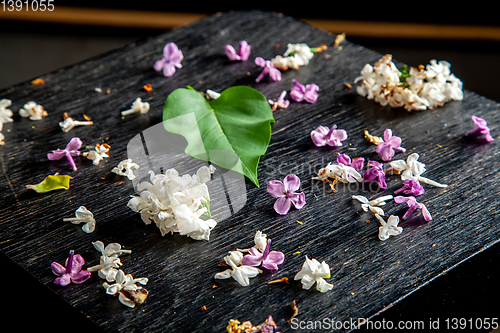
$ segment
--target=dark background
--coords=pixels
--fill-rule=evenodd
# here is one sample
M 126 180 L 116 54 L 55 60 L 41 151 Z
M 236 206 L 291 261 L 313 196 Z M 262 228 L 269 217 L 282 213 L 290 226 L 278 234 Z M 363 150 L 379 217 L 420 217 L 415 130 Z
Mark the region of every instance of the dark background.
M 161 33 L 165 30 L 120 28 L 105 26 L 84 26 L 2 20 L 0 24 L 0 89 L 37 77 L 46 73 L 100 54 L 145 37 Z M 482 318 L 495 312 L 500 317 L 499 299 L 500 295 L 500 244 L 496 244 L 459 265 L 417 290 L 372 320 L 423 320 L 453 318 Z M 465 83 L 463 88 L 500 102 L 500 87 L 496 81 L 500 76 L 500 41 L 461 39 L 394 39 L 347 35 L 348 40 L 384 54 L 391 53 L 395 59 L 411 66 L 426 65 L 431 59 L 446 60 L 452 64 L 451 71 Z M 50 329 L 77 332 L 98 332 L 99 329 L 37 280 L 26 273 L 0 252 L 1 278 L 4 304 L 0 317 L 4 325 L 10 322 L 22 332 L 32 329 Z M 499 22 L 485 7 L 460 9 L 452 15 L 448 9 L 432 4 L 422 8 L 397 8 L 391 9 L 383 8 L 392 4 L 372 4 L 365 9 L 318 4 L 294 9 L 295 5 L 283 3 L 278 6 L 258 7 L 263 10 L 277 11 L 300 18 L 390 22 L 417 22 L 422 23 L 497 26 Z M 113 2 L 89 1 L 55 1 L 55 6 L 96 7 L 156 11 L 205 13 L 209 14 L 228 9 L 241 10 L 257 9 L 255 7 L 235 4 L 228 6 L 222 3 L 196 2 L 195 8 L 186 8 L 186 4 L 166 2 L 162 4 L 142 2 L 137 3 L 125 2 L 116 7 Z

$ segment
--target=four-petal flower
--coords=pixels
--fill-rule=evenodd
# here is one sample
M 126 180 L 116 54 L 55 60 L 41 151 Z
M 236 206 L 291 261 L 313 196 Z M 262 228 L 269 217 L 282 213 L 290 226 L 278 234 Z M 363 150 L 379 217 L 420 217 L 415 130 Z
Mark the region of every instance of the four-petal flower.
M 274 209 L 278 214 L 282 215 L 286 215 L 290 209 L 292 202 L 296 209 L 301 209 L 306 203 L 304 193 L 295 193 L 300 187 L 300 179 L 295 175 L 292 174 L 285 177 L 283 182 L 276 180 L 269 181 L 267 184 L 267 189 L 268 193 L 275 198 L 279 198 L 277 199 L 274 205 Z
M 50 153 L 47 154 L 48 159 L 51 160 L 58 160 L 64 157 L 66 157 L 72 168 L 76 172 L 77 168 L 73 159 L 72 156 L 79 156 L 81 152 L 77 150 L 82 146 L 82 142 L 78 137 L 74 137 L 69 142 L 64 150 L 54 150 Z
M 79 284 L 84 282 L 90 278 L 91 274 L 90 272 L 82 269 L 85 262 L 82 256 L 78 254 L 75 255 L 73 250 L 71 250 L 67 259 L 64 266 L 56 262 L 52 262 L 51 267 L 53 273 L 59 277 L 55 279 L 54 283 L 61 286 L 65 286 L 72 282 L 76 284 Z
M 163 58 L 159 60 L 154 63 L 153 68 L 158 72 L 162 71 L 164 76 L 168 77 L 172 76 L 175 72 L 177 68 L 182 68 L 181 63 L 183 59 L 183 54 L 176 44 L 172 42 L 165 44 L 163 51 Z
M 290 93 L 290 97 L 296 102 L 300 102 L 305 101 L 309 103 L 314 103 L 317 101 L 318 95 L 317 91 L 319 90 L 319 86 L 315 84 L 308 84 L 304 86 L 299 82 L 293 78 L 294 87 L 291 88 Z
M 379 162 L 370 160 L 367 164 L 367 165 L 371 167 L 370 169 L 366 170 L 363 176 L 364 180 L 367 182 L 371 182 L 377 178 L 378 180 L 379 187 L 382 189 L 386 189 L 387 185 L 385 179 L 385 173 L 383 169 L 383 164 Z
M 255 81 L 259 82 L 268 74 L 270 78 L 275 81 L 280 81 L 282 77 L 280 71 L 273 65 L 271 61 L 267 60 L 265 60 L 261 57 L 256 57 L 255 60 L 255 64 L 263 68 L 262 72 L 258 76 Z
M 261 266 L 269 270 L 278 270 L 278 265 L 284 262 L 284 254 L 279 251 L 270 251 L 271 240 L 267 240 L 267 244 L 264 251 L 262 253 L 255 247 L 250 248 L 249 251 L 250 254 L 244 256 L 241 264 L 256 267 Z
M 309 290 L 316 282 L 316 289 L 319 291 L 324 293 L 333 288 L 333 285 L 326 282 L 323 278 L 331 278 L 330 270 L 328 265 L 324 260 L 321 264 L 315 259 L 310 260 L 306 254 L 306 258 L 301 270 L 298 272 L 294 278 L 294 280 L 301 280 L 302 285 L 304 289 Z
M 251 51 L 251 46 L 244 40 L 240 41 L 238 51 L 236 52 L 234 48 L 229 44 L 228 43 L 225 47 L 225 52 L 230 61 L 247 61 Z
M 392 130 L 387 128 L 384 132 L 384 142 L 382 142 L 377 145 L 376 152 L 381 154 L 382 160 L 387 161 L 391 160 L 394 155 L 396 150 L 405 153 L 406 149 L 400 146 L 402 141 L 400 137 L 394 136 L 392 134 Z
M 416 209 L 421 209 L 422 214 L 423 218 L 427 221 L 431 221 L 432 217 L 425 205 L 416 201 L 415 197 L 411 196 L 407 197 L 402 196 L 398 196 L 393 199 L 397 203 L 405 203 L 408 205 L 408 209 L 405 214 L 404 213 L 403 219 L 407 220 L 412 214 Z
M 326 145 L 333 146 L 342 146 L 342 141 L 346 140 L 348 136 L 346 131 L 342 129 L 337 129 L 336 124 L 329 129 L 327 126 L 319 126 L 311 132 L 311 138 L 313 142 L 317 147 L 321 147 Z
M 378 235 L 379 239 L 383 241 L 388 239 L 390 236 L 394 236 L 399 235 L 403 231 L 403 227 L 398 227 L 399 220 L 398 216 L 391 215 L 386 223 L 384 220 L 379 214 L 375 214 L 375 216 L 379 221 L 381 225 L 379 228 L 379 233 Z

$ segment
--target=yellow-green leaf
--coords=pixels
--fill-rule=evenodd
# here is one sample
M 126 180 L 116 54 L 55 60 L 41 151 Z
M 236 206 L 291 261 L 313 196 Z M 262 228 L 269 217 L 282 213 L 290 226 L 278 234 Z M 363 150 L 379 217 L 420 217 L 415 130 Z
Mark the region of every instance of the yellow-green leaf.
M 38 184 L 32 185 L 26 185 L 27 188 L 34 190 L 38 193 L 43 193 L 54 190 L 63 189 L 67 190 L 70 186 L 69 182 L 72 177 L 67 175 L 60 175 L 57 173 L 54 175 L 50 175 L 45 178 L 45 180 Z

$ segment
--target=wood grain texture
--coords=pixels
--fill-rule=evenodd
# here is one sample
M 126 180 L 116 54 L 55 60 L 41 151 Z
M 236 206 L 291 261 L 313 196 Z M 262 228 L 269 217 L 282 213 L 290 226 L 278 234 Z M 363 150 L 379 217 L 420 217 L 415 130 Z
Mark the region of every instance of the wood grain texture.
M 281 330 L 288 331 L 292 300 L 296 300 L 300 320 L 367 318 L 431 280 L 459 262 L 496 243 L 500 238 L 498 188 L 498 143 L 484 144 L 463 137 L 474 126 L 469 117 L 476 115 L 487 119 L 493 134 L 498 133 L 498 103 L 466 90 L 464 101 L 449 103 L 439 109 L 412 113 L 380 106 L 359 96 L 343 84 L 351 83 L 365 64 L 377 61 L 381 55 L 348 41 L 343 42 L 341 50 L 330 47 L 324 52 L 315 55 L 310 64 L 295 71 L 284 72 L 282 82 L 254 81 L 261 69 L 252 62 L 230 63 L 222 50 L 227 43 L 235 45 L 244 38 L 252 45 L 252 55 L 269 59 L 284 52 L 287 43 L 305 42 L 311 46 L 332 45 L 335 35 L 321 31 L 291 17 L 259 12 L 236 12 L 210 16 L 192 24 L 42 76 L 45 85 L 33 87 L 28 81 L 0 92 L 0 97 L 12 99 L 14 112 L 31 99 L 44 106 L 49 115 L 41 121 L 31 121 L 16 115 L 14 123 L 4 124 L 5 145 L 0 148 L 1 171 L 0 186 L 0 249 L 10 258 L 106 331 L 127 331 L 221 332 L 231 317 L 260 323 L 271 313 Z M 162 236 L 156 227 L 146 225 L 126 205 L 134 191 L 132 182 L 109 171 L 127 156 L 127 143 L 141 132 L 161 122 L 163 103 L 172 90 L 189 85 L 200 91 L 211 89 L 217 91 L 238 84 L 254 87 L 271 99 L 292 87 L 292 79 L 321 86 L 317 104 L 292 103 L 288 109 L 276 111 L 271 143 L 259 166 L 260 189 L 246 181 L 246 206 L 229 218 L 219 221 L 208 242 L 196 241 L 177 235 Z M 410 152 L 418 152 L 429 170 L 424 176 L 450 185 L 445 189 L 427 188 L 421 199 L 435 219 L 429 223 L 417 218 L 400 223 L 405 229 L 400 236 L 382 242 L 377 239 L 378 224 L 369 214 L 360 214 L 359 204 L 350 200 L 353 193 L 373 197 L 392 193 L 402 185 L 398 176 L 388 176 L 388 189 L 382 191 L 365 184 L 358 187 L 338 185 L 336 194 L 311 178 L 339 152 L 367 159 L 378 159 L 374 148 L 363 139 L 363 129 L 380 136 L 387 127 L 403 138 L 406 154 L 398 153 L 395 158 L 405 158 Z M 87 267 L 97 264 L 99 256 L 90 242 L 118 242 L 134 252 L 122 257 L 123 269 L 137 277 L 148 277 L 150 295 L 143 305 L 130 310 L 105 293 L 96 274 L 83 285 L 56 286 L 49 266 L 52 261 L 63 262 L 72 248 L 86 259 Z M 283 251 L 286 259 L 278 273 L 258 276 L 245 289 L 232 280 L 214 281 L 213 275 L 222 270 L 218 265 L 227 251 L 251 246 L 256 230 L 261 230 L 273 240 L 273 249 Z M 292 209 L 287 216 L 277 216 L 272 207 L 274 200 L 265 189 L 266 182 L 295 172 L 301 179 L 307 202 L 301 211 Z M 111 156 L 96 167 L 83 158 L 76 159 L 78 170 L 73 173 L 65 161 L 48 161 L 45 155 L 52 149 L 63 148 L 73 136 L 79 136 L 86 146 L 104 141 L 111 145 Z M 333 290 L 325 294 L 302 290 L 300 280 L 285 284 L 266 285 L 269 280 L 286 276 L 291 280 L 300 269 L 305 255 L 328 263 L 332 270 Z M 184 53 L 183 67 L 172 78 L 164 78 L 151 67 L 161 55 L 163 46 L 172 40 Z M 343 147 L 332 149 L 315 148 L 309 136 L 312 127 L 334 125 L 347 130 L 349 136 Z M 56 172 L 73 176 L 70 190 L 39 194 L 25 190 L 25 185 L 37 183 Z M 93 212 L 97 220 L 96 231 L 87 235 L 76 225 L 62 222 L 62 218 L 71 216 L 81 204 Z M 85 113 L 96 123 L 91 127 L 78 127 L 66 134 L 57 126 L 65 111 L 77 120 Z M 128 108 L 137 96 L 152 104 L 149 114 L 122 118 L 119 112 Z M 385 206 L 386 214 L 403 214 L 405 208 L 392 202 Z M 154 90 L 148 93 L 141 86 L 151 83 Z

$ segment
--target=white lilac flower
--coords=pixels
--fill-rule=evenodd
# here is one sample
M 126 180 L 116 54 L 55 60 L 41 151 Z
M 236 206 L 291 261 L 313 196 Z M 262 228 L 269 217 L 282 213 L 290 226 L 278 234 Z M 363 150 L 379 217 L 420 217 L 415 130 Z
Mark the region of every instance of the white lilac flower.
M 174 169 L 167 169 L 164 174 L 155 175 L 154 171 L 150 171 L 150 182 L 146 181 L 138 184 L 136 189 L 140 192 L 139 196 L 132 196 L 127 205 L 132 210 L 141 214 L 142 220 L 147 224 L 154 222 L 163 235 L 176 232 L 198 240 L 209 240 L 210 232 L 217 225 L 214 219 L 204 220 L 200 217 L 208 212 L 207 207 L 210 199 L 206 183 L 210 180 L 215 168 L 203 166 L 192 176 L 187 174 L 182 176 Z
M 363 178 L 356 169 L 350 166 L 338 162 L 334 164 L 330 162 L 326 167 L 320 169 L 317 177 L 311 178 L 315 180 L 328 181 L 330 177 L 333 180 L 330 186 L 334 193 L 336 191 L 334 187 L 338 182 L 348 183 L 362 182 Z
M 384 220 L 379 214 L 375 214 L 375 216 L 379 221 L 381 225 L 379 228 L 379 233 L 378 235 L 379 239 L 383 241 L 388 239 L 390 236 L 394 236 L 399 235 L 403 231 L 403 227 L 398 227 L 399 220 L 398 216 L 391 215 L 386 223 Z
M 420 175 L 426 171 L 425 164 L 418 161 L 419 156 L 417 153 L 413 153 L 409 155 L 406 161 L 402 160 L 391 161 L 390 164 L 393 169 L 401 173 L 401 180 L 411 180 L 418 181 L 437 187 L 447 187 L 448 185 L 439 183 L 429 179 Z
M 14 122 L 12 118 L 13 114 L 12 110 L 8 109 L 9 105 L 10 107 L 12 103 L 12 101 L 8 99 L 1 99 L 0 102 L 0 123 Z
M 391 195 L 383 196 L 379 198 L 375 199 L 369 201 L 366 197 L 358 195 L 353 195 L 352 198 L 357 200 L 361 202 L 362 203 L 361 205 L 362 209 L 366 212 L 370 211 L 376 214 L 384 215 L 384 211 L 378 206 L 382 206 L 386 204 L 385 200 L 389 200 L 393 198 L 393 196 Z
M 84 121 L 74 120 L 74 119 L 70 117 L 66 117 L 62 122 L 59 122 L 59 125 L 64 132 L 68 132 L 77 126 L 84 126 L 93 125 L 93 122 L 91 121 Z
M 267 235 L 262 233 L 259 229 L 255 234 L 254 239 L 255 247 L 263 253 L 267 245 Z
M 132 293 L 142 289 L 142 287 L 136 285 L 137 282 L 142 285 L 146 285 L 148 281 L 148 278 L 138 278 L 134 279 L 132 275 L 130 274 L 125 275 L 122 270 L 118 270 L 114 284 L 110 285 L 107 283 L 103 283 L 103 287 L 106 289 L 106 293 L 110 295 L 116 295 L 118 294 L 120 302 L 125 305 L 132 308 L 136 305 L 137 301 L 135 301 L 127 297 L 132 291 Z
M 418 110 L 424 110 L 438 107 L 449 101 L 463 99 L 462 81 L 449 71 L 451 66 L 447 61 L 441 61 L 431 60 L 429 64 L 425 67 L 421 65 L 416 68 L 412 67 L 408 72 L 406 64 L 400 71 L 392 61 L 392 55 L 386 54 L 372 66 L 370 64 L 366 64 L 361 71 L 359 76 L 354 80 L 354 83 L 360 82 L 360 84 L 356 89 L 358 94 L 371 100 L 372 99 L 383 106 L 388 105 L 392 107 L 404 107 L 407 111 Z
M 301 270 L 298 272 L 294 278 L 294 280 L 301 280 L 302 285 L 303 289 L 309 290 L 316 282 L 316 289 L 321 292 L 326 292 L 332 289 L 333 285 L 326 282 L 323 278 L 331 278 L 329 265 L 323 261 L 321 264 L 315 259 L 310 260 L 307 256 Z
M 92 242 L 92 243 L 96 250 L 98 250 L 102 254 L 100 257 L 100 264 L 89 268 L 87 270 L 92 272 L 94 271 L 98 271 L 98 275 L 103 279 L 105 279 L 109 282 L 114 281 L 119 268 L 122 264 L 118 256 L 124 253 L 131 253 L 131 250 L 126 250 L 122 249 L 120 243 L 110 243 L 105 248 L 103 242 L 100 241 Z
M 133 162 L 132 163 L 132 159 L 128 159 L 121 161 L 118 165 L 111 170 L 111 172 L 115 173 L 121 176 L 125 176 L 130 180 L 132 180 L 136 177 L 133 173 L 133 169 L 138 169 L 139 165 Z
M 131 105 L 131 109 L 127 110 L 121 112 L 122 117 L 123 116 L 139 112 L 143 114 L 147 113 L 150 109 L 150 104 L 147 102 L 142 102 L 142 100 L 139 96 Z
M 43 116 L 47 116 L 49 114 L 44 110 L 43 106 L 39 105 L 35 102 L 34 101 L 30 101 L 24 105 L 22 109 L 19 110 L 19 114 L 23 117 L 29 117 L 30 120 L 41 120 Z
M 94 231 L 95 229 L 96 222 L 92 213 L 84 206 L 80 206 L 75 212 L 75 218 L 63 218 L 64 223 L 65 222 L 70 222 L 74 224 L 76 224 L 85 223 L 85 224 L 82 228 L 82 230 L 86 233 L 90 233 Z
M 290 68 L 297 69 L 301 66 L 307 65 L 314 55 L 314 53 L 308 45 L 304 43 L 292 44 L 291 43 L 287 45 L 287 49 L 283 55 L 279 55 L 272 59 L 271 58 L 271 63 L 277 68 L 282 70 L 286 70 Z
M 229 251 L 229 255 L 225 256 L 224 259 L 225 261 L 231 268 L 219 273 L 215 274 L 214 279 L 226 279 L 231 277 L 235 279 L 240 285 L 245 286 L 249 286 L 249 278 L 255 277 L 263 271 L 253 266 L 242 265 L 243 255 L 240 251 Z
M 98 165 L 101 160 L 105 158 L 109 157 L 109 150 L 111 147 L 107 144 L 105 143 L 101 145 L 98 142 L 95 146 L 95 150 L 90 150 L 92 151 L 82 153 L 82 155 L 93 161 L 93 165 Z

